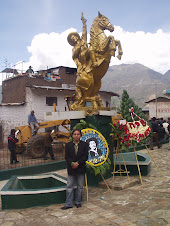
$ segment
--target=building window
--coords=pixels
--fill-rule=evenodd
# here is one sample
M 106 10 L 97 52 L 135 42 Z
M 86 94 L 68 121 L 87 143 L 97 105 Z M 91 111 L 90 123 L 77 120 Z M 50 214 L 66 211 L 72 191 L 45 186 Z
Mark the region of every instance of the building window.
M 46 97 L 46 105 L 50 106 L 54 106 L 53 105 L 55 102 L 57 106 L 57 97 Z
M 106 101 L 106 107 L 110 107 L 110 105 L 108 101 Z

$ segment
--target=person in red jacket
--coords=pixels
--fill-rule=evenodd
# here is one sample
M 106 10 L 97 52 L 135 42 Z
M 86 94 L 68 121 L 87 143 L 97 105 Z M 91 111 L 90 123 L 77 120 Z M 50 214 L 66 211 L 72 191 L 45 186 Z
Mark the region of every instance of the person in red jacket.
M 10 164 L 16 163 L 15 164 L 19 162 L 18 160 L 17 162 L 16 151 L 16 144 L 18 141 L 18 139 L 16 137 L 16 132 L 14 128 L 13 130 L 12 128 L 11 133 L 8 137 L 8 148 L 10 152 Z
M 75 204 L 77 208 L 81 207 L 81 203 L 82 195 L 84 180 L 84 175 L 86 171 L 86 162 L 88 158 L 88 144 L 85 142 L 80 140 L 81 136 L 82 136 L 81 132 L 82 131 L 78 129 L 74 129 L 72 137 L 73 137 L 73 141 L 70 142 L 65 145 L 65 157 L 67 164 L 67 168 L 68 174 L 67 181 L 66 196 L 66 200 L 65 204 L 61 209 L 65 210 L 73 207 L 73 199 L 75 202 Z M 75 182 L 77 182 L 77 186 L 75 196 L 75 201 L 74 198 L 74 186 Z

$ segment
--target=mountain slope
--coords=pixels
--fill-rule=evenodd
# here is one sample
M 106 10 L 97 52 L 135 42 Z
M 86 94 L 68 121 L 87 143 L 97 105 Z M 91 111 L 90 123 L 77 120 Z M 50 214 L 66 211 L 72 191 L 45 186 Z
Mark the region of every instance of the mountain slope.
M 158 96 L 163 96 L 163 90 L 168 88 L 169 86 L 170 88 L 170 76 L 165 74 L 166 75 L 164 75 L 153 70 L 143 65 L 139 64 L 124 64 L 120 65 L 110 66 L 106 74 L 102 80 L 102 85 L 101 89 L 103 90 L 112 91 L 117 93 L 121 95 L 124 89 L 125 91 L 126 89 L 129 95 L 134 101 L 137 104 L 141 107 L 146 106 L 145 101 L 149 100 L 149 97 L 154 94 Z

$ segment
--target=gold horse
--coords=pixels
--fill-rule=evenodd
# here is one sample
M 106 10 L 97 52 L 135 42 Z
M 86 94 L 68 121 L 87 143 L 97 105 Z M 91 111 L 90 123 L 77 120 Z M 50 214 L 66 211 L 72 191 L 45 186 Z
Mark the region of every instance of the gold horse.
M 103 106 L 100 96 L 97 94 L 101 86 L 101 80 L 106 73 L 108 69 L 111 57 L 111 56 L 115 56 L 116 48 L 118 46 L 118 59 L 120 60 L 123 53 L 122 51 L 121 44 L 119 40 L 115 40 L 113 36 L 106 36 L 103 30 L 108 30 L 113 33 L 115 27 L 109 22 L 108 18 L 103 15 L 99 12 L 97 17 L 93 21 L 90 31 L 90 42 L 88 47 L 87 41 L 87 37 L 86 20 L 82 13 L 81 19 L 83 23 L 83 29 L 81 39 L 77 32 L 73 32 L 68 35 L 68 42 L 73 46 L 73 52 L 72 56 L 77 66 L 77 72 L 78 74 L 76 84 L 76 101 L 71 107 L 72 110 L 77 110 L 82 109 L 85 105 L 87 101 L 92 102 L 94 110 L 101 109 Z

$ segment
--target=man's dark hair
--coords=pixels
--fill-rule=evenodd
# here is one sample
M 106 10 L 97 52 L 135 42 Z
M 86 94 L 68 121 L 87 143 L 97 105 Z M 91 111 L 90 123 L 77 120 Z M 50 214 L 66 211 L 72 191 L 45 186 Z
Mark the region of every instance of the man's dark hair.
M 90 137 L 92 138 L 88 138 L 86 141 L 86 142 L 89 146 L 90 141 L 94 141 L 96 144 L 97 146 L 98 144 L 98 140 L 94 137 Z
M 82 133 L 80 129 L 74 129 L 72 133 L 72 135 L 73 135 L 75 131 L 79 131 L 79 132 L 82 137 Z
M 15 129 L 11 129 L 11 134 L 15 134 Z

